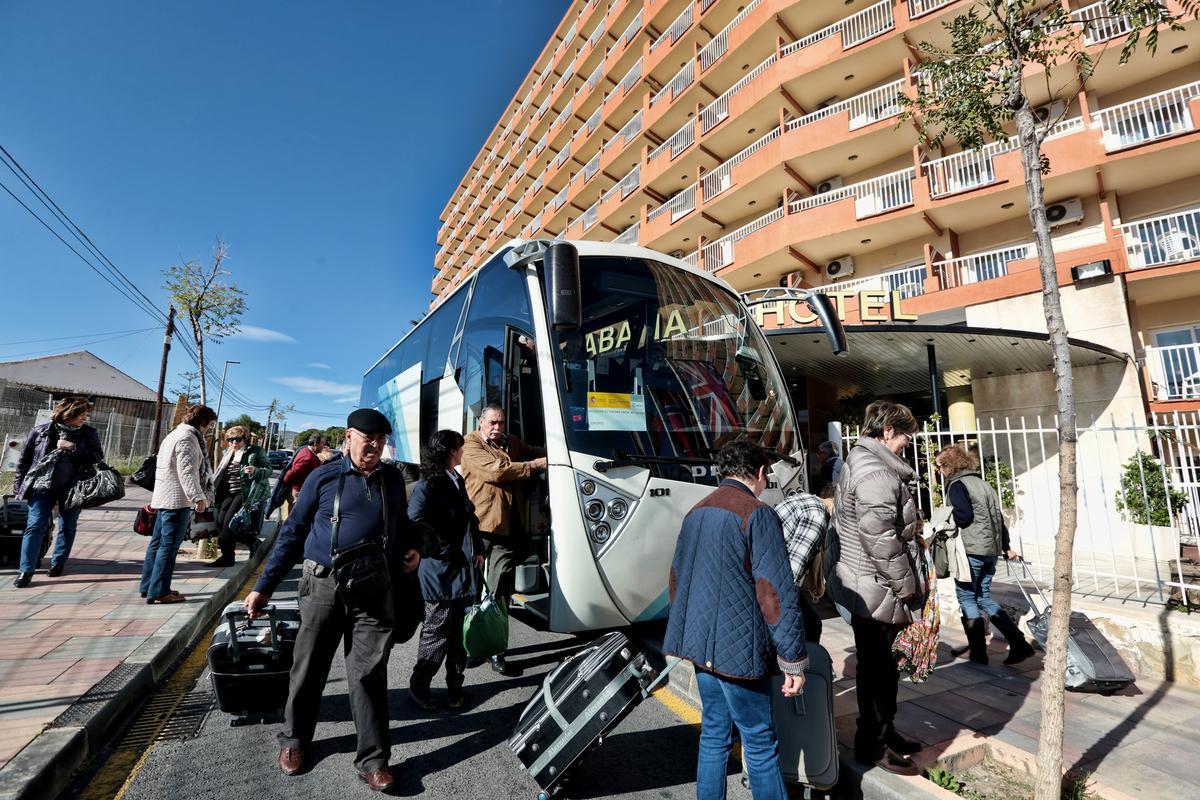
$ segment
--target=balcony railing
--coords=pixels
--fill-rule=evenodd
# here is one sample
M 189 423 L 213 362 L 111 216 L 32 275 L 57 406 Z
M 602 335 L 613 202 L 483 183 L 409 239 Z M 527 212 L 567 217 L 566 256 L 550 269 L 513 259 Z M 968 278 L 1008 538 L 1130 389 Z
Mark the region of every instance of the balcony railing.
M 684 260 L 691 265 L 709 272 L 714 272 L 733 262 L 735 243 L 783 218 L 785 211 L 781 208 L 773 211 L 730 233 L 723 237 L 705 245 L 685 258 Z
M 551 202 L 553 209 L 556 210 L 562 206 L 566 201 L 570 184 L 569 180 L 568 182 L 554 197 Z
M 627 94 L 642 76 L 643 61 L 640 57 L 618 84 L 622 94 Z
M 670 213 L 672 223 L 694 210 L 697 203 L 697 184 L 694 183 L 681 191 L 661 205 L 648 213 L 647 220 L 651 221 L 666 213 Z
M 908 0 L 909 18 L 914 19 L 946 6 L 956 0 Z
M 673 100 L 695 81 L 695 60 L 689 60 L 680 71 L 657 92 L 651 98 L 650 105 L 652 106 L 665 99 Z
M 1200 344 L 1187 344 L 1147 348 L 1147 356 L 1154 384 L 1155 400 L 1185 400 L 1200 399 Z
M 812 291 L 820 293 L 836 292 L 856 292 L 873 290 L 880 291 L 899 291 L 902 299 L 906 299 L 924 294 L 927 273 L 924 263 L 889 270 L 876 275 L 814 287 Z
M 640 164 L 633 167 L 627 174 L 601 195 L 600 202 L 602 203 L 619 194 L 620 198 L 623 199 L 637 189 L 640 183 Z
M 638 244 L 640 222 L 635 222 L 626 230 L 613 239 L 613 244 L 626 245 L 634 245 Z
M 1128 33 L 1133 29 L 1131 19 L 1126 15 L 1113 15 L 1106 0 L 1072 11 L 1070 15 L 1072 21 L 1082 25 L 1085 44 L 1089 46 L 1113 39 Z
M 689 120 L 675 133 L 660 145 L 649 152 L 647 162 L 651 162 L 669 149 L 672 160 L 695 142 L 695 125 L 693 120 Z
M 719 60 L 728 50 L 728 39 L 730 31 L 735 28 L 761 4 L 762 0 L 751 0 L 739 13 L 700 50 L 698 54 L 701 72 L 706 70 Z
M 702 177 L 701 184 L 704 200 L 708 201 L 722 193 L 732 186 L 732 171 L 740 163 L 780 135 L 780 128 L 777 127 Z
M 1128 263 L 1131 269 L 1139 269 L 1200 259 L 1200 206 L 1147 219 L 1130 222 L 1119 226 L 1125 242 Z
M 1019 146 L 1018 137 L 1014 136 L 1007 139 L 990 143 L 977 150 L 966 151 L 930 161 L 921 165 L 928 179 L 931 198 L 937 198 L 992 184 L 996 181 L 994 157 L 1017 150 Z M 1056 123 L 1045 136 L 1047 140 L 1084 129 L 1081 116 Z
M 650 46 L 650 53 L 654 52 L 658 47 L 669 42 L 672 45 L 681 37 L 692 24 L 693 20 L 694 5 L 689 3 L 684 10 Z
M 940 261 L 934 263 L 935 271 L 940 272 L 940 284 L 942 289 L 948 289 L 1002 277 L 1008 275 L 1008 264 L 1013 261 L 1037 257 L 1034 243 L 1022 243 L 968 256 Z
M 599 208 L 601 201 L 598 200 L 584 212 L 581 218 L 581 231 L 586 231 L 592 227 L 598 222 L 599 216 Z
M 849 127 L 851 131 L 890 117 L 899 115 L 902 110 L 899 98 L 902 94 L 904 81 L 900 79 L 852 97 L 787 122 L 788 131 L 810 124 L 845 111 L 850 114 Z
M 892 8 L 892 0 L 884 0 L 878 3 L 791 43 L 784 46 L 781 53 L 784 57 L 839 33 L 841 34 L 843 49 L 849 49 L 893 28 L 895 24 Z
M 709 131 L 729 116 L 729 100 L 756 78 L 768 69 L 776 60 L 776 56 L 772 54 L 760 64 L 745 75 L 737 82 L 702 110 L 699 115 L 702 133 Z
M 1200 96 L 1200 81 L 1189 84 L 1097 111 L 1096 116 L 1101 124 L 1105 149 L 1110 152 L 1194 130 L 1195 123 L 1190 112 L 1189 101 Z
M 590 180 L 595 174 L 599 168 L 601 152 L 597 150 L 597 153 L 584 165 L 583 174 L 585 181 Z
M 613 145 L 619 140 L 623 148 L 635 137 L 642 132 L 642 111 L 638 110 L 617 132 L 611 140 L 605 144 L 603 149 L 606 150 Z
M 643 26 L 643 13 L 640 9 L 636 16 L 622 33 L 619 38 L 625 48 L 628 46 L 641 30 Z
M 823 193 L 792 201 L 789 205 L 790 213 L 796 213 L 850 197 L 854 197 L 856 218 L 860 219 L 913 204 L 912 183 L 916 175 L 916 169 L 911 167 L 899 171 Z

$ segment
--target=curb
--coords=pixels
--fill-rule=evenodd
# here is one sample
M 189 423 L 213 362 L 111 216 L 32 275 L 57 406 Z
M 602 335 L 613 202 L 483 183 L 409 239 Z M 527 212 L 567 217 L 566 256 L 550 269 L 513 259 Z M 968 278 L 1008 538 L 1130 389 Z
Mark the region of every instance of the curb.
M 84 719 L 74 724 L 47 728 L 28 744 L 0 770 L 0 800 L 43 800 L 57 797 L 69 784 L 76 772 L 109 743 L 108 738 L 124 715 L 149 693 L 161 686 L 178 659 L 191 648 L 216 615 L 235 598 L 241 586 L 272 550 L 279 523 L 268 522 L 264 527 L 263 542 L 253 558 L 236 564 L 224 585 L 204 601 L 195 605 L 190 616 L 170 620 L 164 627 L 170 629 L 151 636 L 89 692 L 95 699 L 77 701 L 64 715 L 83 705 L 96 705 L 94 709 L 84 711 Z M 97 693 L 96 689 L 115 676 L 120 685 Z

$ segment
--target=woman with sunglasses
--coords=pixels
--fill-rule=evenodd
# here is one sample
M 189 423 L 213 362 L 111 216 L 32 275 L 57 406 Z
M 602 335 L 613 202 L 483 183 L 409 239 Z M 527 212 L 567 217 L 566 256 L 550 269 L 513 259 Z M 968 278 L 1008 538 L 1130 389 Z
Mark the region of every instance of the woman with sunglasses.
M 227 449 L 218 467 L 216 474 L 218 541 L 221 552 L 220 557 L 209 563 L 209 567 L 226 567 L 235 564 L 234 552 L 237 541 L 246 544 L 252 557 L 260 544 L 257 534 L 261 520 L 261 508 L 270 495 L 269 480 L 272 470 L 266 451 L 259 445 L 250 443 L 246 429 L 242 426 L 233 426 L 224 433 Z M 230 526 L 244 507 L 246 513 L 241 516 L 245 523 L 238 531 Z

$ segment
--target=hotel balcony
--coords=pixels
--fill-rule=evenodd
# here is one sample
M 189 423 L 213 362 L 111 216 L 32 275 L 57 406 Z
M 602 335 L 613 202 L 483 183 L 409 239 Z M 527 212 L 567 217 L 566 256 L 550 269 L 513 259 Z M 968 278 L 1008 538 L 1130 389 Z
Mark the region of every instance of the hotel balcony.
M 1146 347 L 1146 364 L 1150 378 L 1152 393 L 1152 398 L 1155 402 L 1200 400 L 1200 344 L 1186 344 L 1185 345 Z
M 1151 218 L 1124 223 L 1119 228 L 1124 238 L 1127 262 L 1131 270 L 1141 270 L 1149 268 L 1200 260 L 1200 206 Z

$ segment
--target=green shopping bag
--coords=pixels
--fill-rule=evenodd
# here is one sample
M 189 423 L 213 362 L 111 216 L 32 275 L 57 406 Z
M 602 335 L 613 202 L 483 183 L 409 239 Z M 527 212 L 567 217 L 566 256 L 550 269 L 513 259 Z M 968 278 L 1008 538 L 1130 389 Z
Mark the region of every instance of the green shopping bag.
M 504 603 L 494 598 L 486 588 L 478 602 L 467 609 L 464 619 L 462 633 L 463 648 L 469 658 L 487 658 L 504 653 L 508 646 L 508 617 L 506 608 Z

